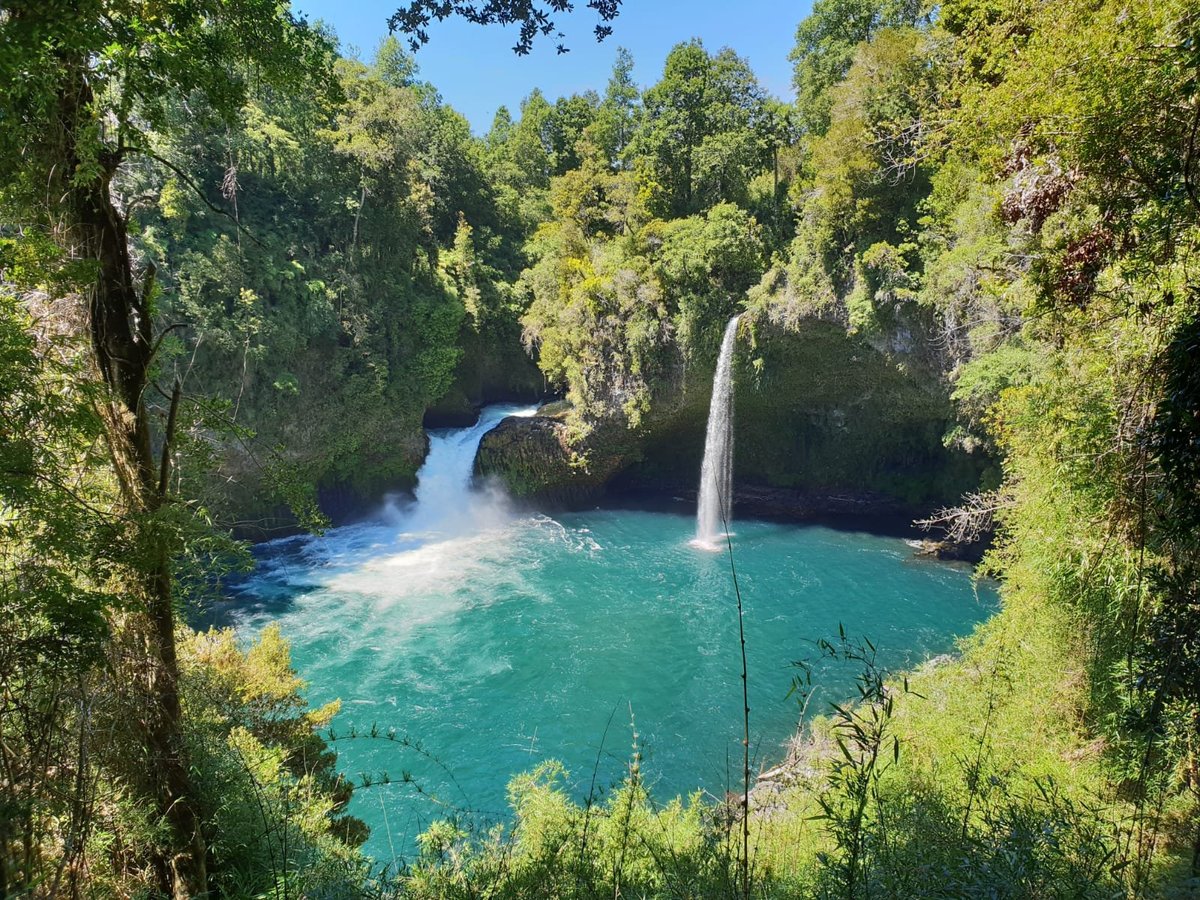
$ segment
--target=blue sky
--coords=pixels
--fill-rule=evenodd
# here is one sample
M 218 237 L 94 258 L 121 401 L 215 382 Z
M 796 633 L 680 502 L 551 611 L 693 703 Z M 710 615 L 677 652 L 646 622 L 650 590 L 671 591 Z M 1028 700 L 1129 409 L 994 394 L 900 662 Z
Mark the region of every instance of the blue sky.
M 625 0 L 611 37 L 598 45 L 590 31 L 597 20 L 585 7 L 557 21 L 571 50 L 562 56 L 555 53 L 553 40 L 543 40 L 529 56 L 517 57 L 511 49 L 516 39 L 516 30 L 475 26 L 456 20 L 431 25 L 429 44 L 416 54 L 422 78 L 435 84 L 447 102 L 468 118 L 477 134 L 486 132 L 498 107 L 505 104 L 515 115 L 521 99 L 537 86 L 550 98 L 594 88 L 602 93 L 619 45 L 634 53 L 636 79 L 645 86 L 658 80 L 666 54 L 676 43 L 698 36 L 711 52 L 727 46 L 747 58 L 766 89 L 782 98 L 791 98 L 789 54 L 798 22 L 810 12 L 811 0 L 737 0 Z M 311 20 L 322 19 L 334 25 L 344 49 L 355 46 L 367 60 L 387 31 L 387 18 L 398 4 L 397 0 L 293 0 L 293 8 Z

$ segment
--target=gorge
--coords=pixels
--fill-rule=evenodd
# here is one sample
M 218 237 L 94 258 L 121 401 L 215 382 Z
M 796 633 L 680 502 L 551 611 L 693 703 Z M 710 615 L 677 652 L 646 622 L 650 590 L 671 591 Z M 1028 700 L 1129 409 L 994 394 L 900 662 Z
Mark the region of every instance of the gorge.
M 662 512 L 608 508 L 550 515 L 514 510 L 494 488 L 468 485 L 471 456 L 481 436 L 506 416 L 531 414 L 532 408 L 487 407 L 474 427 L 434 432 L 412 505 L 389 503 L 376 517 L 314 537 L 288 538 L 259 548 L 257 573 L 234 588 L 225 616 L 247 637 L 274 623 L 288 635 L 295 664 L 315 705 L 340 697 L 343 707 L 333 723 L 341 770 L 350 778 L 390 776 L 391 782 L 356 791 L 352 811 L 373 827 L 367 850 L 382 864 L 410 854 L 425 821 L 452 813 L 483 823 L 503 820 L 508 780 L 547 758 L 565 763 L 571 796 L 583 800 L 596 763 L 601 786 L 621 778 L 633 729 L 652 793 L 663 801 L 699 788 L 719 797 L 730 777 L 723 760 L 740 742 L 736 620 L 732 612 L 727 562 L 688 547 L 694 521 L 689 506 Z M 995 607 L 992 587 L 973 584 L 966 568 L 915 559 L 905 541 L 861 532 L 742 519 L 733 540 L 747 613 L 754 758 L 762 763 L 781 759 L 801 712 L 789 695 L 789 664 L 817 640 L 844 629 L 873 639 L 887 665 L 909 666 L 947 650 Z M 819 704 L 850 692 L 853 667 L 815 659 Z M 393 729 L 422 748 L 364 736 Z
M 1187 898 L 1200 892 L 1200 160 L 1200 10 L 1194 0 L 1040 0 L 1036 3 L 815 0 L 791 12 L 764 0 L 735 9 L 717 0 L 395 0 L 386 7 L 321 0 L 6 0 L 0 12 L 0 881 L 0 898 L 447 900 L 948 897 Z M 518 59 L 490 70 L 478 48 L 515 39 Z

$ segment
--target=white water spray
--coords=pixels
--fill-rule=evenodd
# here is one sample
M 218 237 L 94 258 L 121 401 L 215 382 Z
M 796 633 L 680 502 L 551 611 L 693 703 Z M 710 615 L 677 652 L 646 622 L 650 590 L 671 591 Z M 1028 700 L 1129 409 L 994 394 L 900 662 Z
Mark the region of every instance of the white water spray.
M 508 528 L 515 521 L 504 492 L 493 486 L 472 486 L 473 464 L 482 437 L 508 416 L 532 416 L 537 408 L 507 404 L 484 407 L 476 424 L 465 428 L 441 429 L 429 431 L 429 452 L 417 475 L 418 480 L 413 501 L 389 500 L 379 519 L 332 530 L 311 545 L 305 556 L 324 567 L 322 585 L 331 590 L 374 598 L 372 602 L 387 606 L 434 595 L 450 597 L 456 585 L 465 588 L 482 567 L 510 553 L 512 543 Z M 406 609 L 406 618 L 411 624 L 444 614 L 455 606 L 449 602 Z
M 429 434 L 429 451 L 423 464 L 417 473 L 417 484 L 414 492 L 417 505 L 447 506 L 461 503 L 470 486 L 475 457 L 483 436 L 498 425 L 503 419 L 511 416 L 522 417 L 533 416 L 537 407 L 499 404 L 486 407 L 481 411 L 478 421 L 471 427 L 433 430 Z
M 736 316 L 726 325 L 713 382 L 700 484 L 695 544 L 706 549 L 720 549 L 731 518 L 732 504 L 733 434 L 733 356 L 740 316 Z
M 465 428 L 440 429 L 429 431 L 429 453 L 418 472 L 413 504 L 392 512 L 391 518 L 409 531 L 436 531 L 444 534 L 478 530 L 491 524 L 501 511 L 502 499 L 487 491 L 473 491 L 471 485 L 475 456 L 483 436 L 508 416 L 526 417 L 535 414 L 537 407 L 500 404 L 484 407 L 476 424 Z

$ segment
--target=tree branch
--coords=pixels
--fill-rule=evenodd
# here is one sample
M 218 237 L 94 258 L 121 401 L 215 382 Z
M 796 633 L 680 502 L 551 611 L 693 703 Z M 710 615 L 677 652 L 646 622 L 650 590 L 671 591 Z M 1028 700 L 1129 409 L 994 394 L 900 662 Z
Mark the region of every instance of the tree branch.
M 185 323 L 176 322 L 172 324 L 163 330 L 155 341 L 150 352 L 150 361 L 152 362 L 156 356 L 164 339 L 173 331 L 186 327 Z
M 1183 164 L 1183 175 L 1184 187 L 1193 206 L 1200 212 L 1200 198 L 1191 177 L 1191 170 L 1193 166 L 1196 147 L 1197 134 L 1200 129 L 1200 98 L 1194 103 L 1194 112 L 1189 137 L 1188 145 L 1186 149 Z
M 409 0 L 388 19 L 389 31 L 406 33 L 411 50 L 415 51 L 429 41 L 428 27 L 432 20 L 440 21 L 456 16 L 478 25 L 519 25 L 518 41 L 512 50 L 519 55 L 528 55 L 536 38 L 552 35 L 562 38 L 553 16 L 571 11 L 574 7 L 574 0 L 544 0 L 541 4 L 528 0 Z M 618 16 L 621 0 L 587 0 L 586 6 L 595 11 L 599 20 L 593 29 L 597 40 L 602 41 L 612 33 L 612 27 L 607 24 Z M 569 49 L 560 42 L 556 47 L 558 53 L 565 53 Z
M 141 154 L 158 162 L 170 170 L 193 191 L 200 200 L 212 211 L 230 220 L 238 231 L 242 233 L 259 246 L 265 249 L 266 245 L 244 226 L 229 212 L 220 208 L 208 199 L 202 188 L 177 166 L 168 160 L 146 148 L 140 147 L 127 147 L 127 151 Z
M 170 460 L 178 408 L 182 392 L 181 382 L 176 377 L 171 399 L 161 455 L 159 484 L 158 491 L 160 498 L 165 498 L 170 475 Z
M 998 491 L 965 494 L 960 506 L 943 508 L 928 518 L 914 521 L 915 525 L 926 531 L 940 527 L 945 533 L 946 539 L 956 544 L 973 544 L 995 529 L 995 514 L 1010 506 L 1012 502 L 1011 496 Z

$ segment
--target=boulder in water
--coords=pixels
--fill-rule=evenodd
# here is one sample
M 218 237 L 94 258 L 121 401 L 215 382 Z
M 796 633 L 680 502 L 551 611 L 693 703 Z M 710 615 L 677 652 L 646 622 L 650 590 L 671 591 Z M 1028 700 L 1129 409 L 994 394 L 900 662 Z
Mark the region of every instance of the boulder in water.
M 570 443 L 568 426 L 558 419 L 538 414 L 532 417 L 507 419 L 483 437 L 474 463 L 477 476 L 498 478 L 511 497 L 517 500 L 562 506 L 578 506 L 596 498 L 610 479 L 632 462 L 633 457 L 621 449 L 629 442 L 618 440 L 609 441 L 597 434 L 574 446 Z

